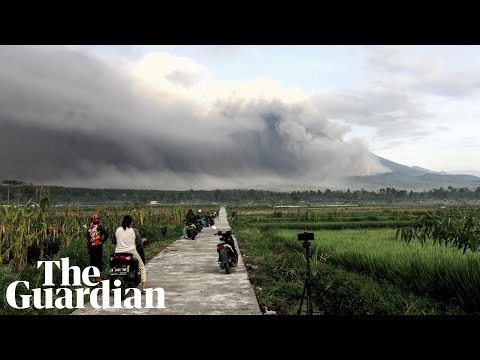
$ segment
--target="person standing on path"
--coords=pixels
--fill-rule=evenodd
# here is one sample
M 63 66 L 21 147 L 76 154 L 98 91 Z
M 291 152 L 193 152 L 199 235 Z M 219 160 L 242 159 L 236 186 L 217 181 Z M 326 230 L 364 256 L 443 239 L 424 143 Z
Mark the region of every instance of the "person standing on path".
M 103 243 L 108 239 L 108 233 L 106 229 L 100 223 L 100 218 L 97 214 L 93 214 L 91 220 L 90 225 L 86 232 L 87 245 L 87 249 L 90 259 L 90 266 L 94 266 L 98 268 L 101 274 L 103 267 Z M 99 282 L 102 280 L 101 277 L 92 277 L 91 282 Z

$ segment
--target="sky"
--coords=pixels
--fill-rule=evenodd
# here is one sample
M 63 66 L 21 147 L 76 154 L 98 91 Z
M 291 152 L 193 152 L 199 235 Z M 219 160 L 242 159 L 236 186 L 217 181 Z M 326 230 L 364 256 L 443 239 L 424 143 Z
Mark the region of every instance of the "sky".
M 208 45 L 56 46 L 4 46 L 0 47 L 0 178 L 23 180 L 37 184 L 103 188 L 158 189 L 185 190 L 191 189 L 270 188 L 334 184 L 345 176 L 381 174 L 390 171 L 379 163 L 376 155 L 407 166 L 418 166 L 434 171 L 480 175 L 480 142 L 476 141 L 480 128 L 480 46 L 277 45 Z

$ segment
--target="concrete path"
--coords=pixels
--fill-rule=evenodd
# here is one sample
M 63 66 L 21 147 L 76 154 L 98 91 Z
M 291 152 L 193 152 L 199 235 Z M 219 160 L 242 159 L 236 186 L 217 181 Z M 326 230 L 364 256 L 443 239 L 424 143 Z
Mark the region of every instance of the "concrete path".
M 226 274 L 225 270 L 221 270 L 217 261 L 216 245 L 219 241 L 219 237 L 213 234 L 218 230 L 230 230 L 226 215 L 226 209 L 222 207 L 215 222 L 216 230 L 209 227 L 204 228 L 194 240 L 181 238 L 170 245 L 146 264 L 147 280 L 147 288 L 164 288 L 165 308 L 161 309 L 95 309 L 90 304 L 86 304 L 84 309 L 79 309 L 73 312 L 74 315 L 102 315 L 115 314 L 138 315 L 142 314 L 153 315 L 248 315 L 252 314 L 261 315 L 259 305 L 249 280 L 242 256 L 239 256 L 239 261 L 236 267 L 232 268 L 231 274 Z M 145 306 L 145 295 L 142 295 L 142 306 Z M 237 241 L 235 240 L 237 250 L 240 254 Z M 113 305 L 113 294 L 110 301 Z M 101 294 L 98 301 L 101 304 Z

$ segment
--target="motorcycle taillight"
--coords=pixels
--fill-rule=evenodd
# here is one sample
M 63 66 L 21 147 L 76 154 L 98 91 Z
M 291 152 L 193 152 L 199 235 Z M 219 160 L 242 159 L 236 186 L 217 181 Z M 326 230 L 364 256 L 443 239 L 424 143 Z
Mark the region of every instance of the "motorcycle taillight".
M 224 245 L 222 244 L 218 244 L 217 246 L 217 250 L 224 250 Z

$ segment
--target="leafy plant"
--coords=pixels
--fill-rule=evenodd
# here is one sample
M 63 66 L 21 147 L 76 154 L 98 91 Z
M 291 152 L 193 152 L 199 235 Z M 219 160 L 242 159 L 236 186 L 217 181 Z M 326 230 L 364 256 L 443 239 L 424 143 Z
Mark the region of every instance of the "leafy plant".
M 476 253 L 480 244 L 480 226 L 479 209 L 456 209 L 447 213 L 439 212 L 428 213 L 412 221 L 411 225 L 399 228 L 396 235 L 397 238 L 408 243 L 413 240 L 417 240 L 424 244 L 429 240 L 447 246 L 451 245 L 459 249 L 463 249 L 464 254 L 468 249 Z

